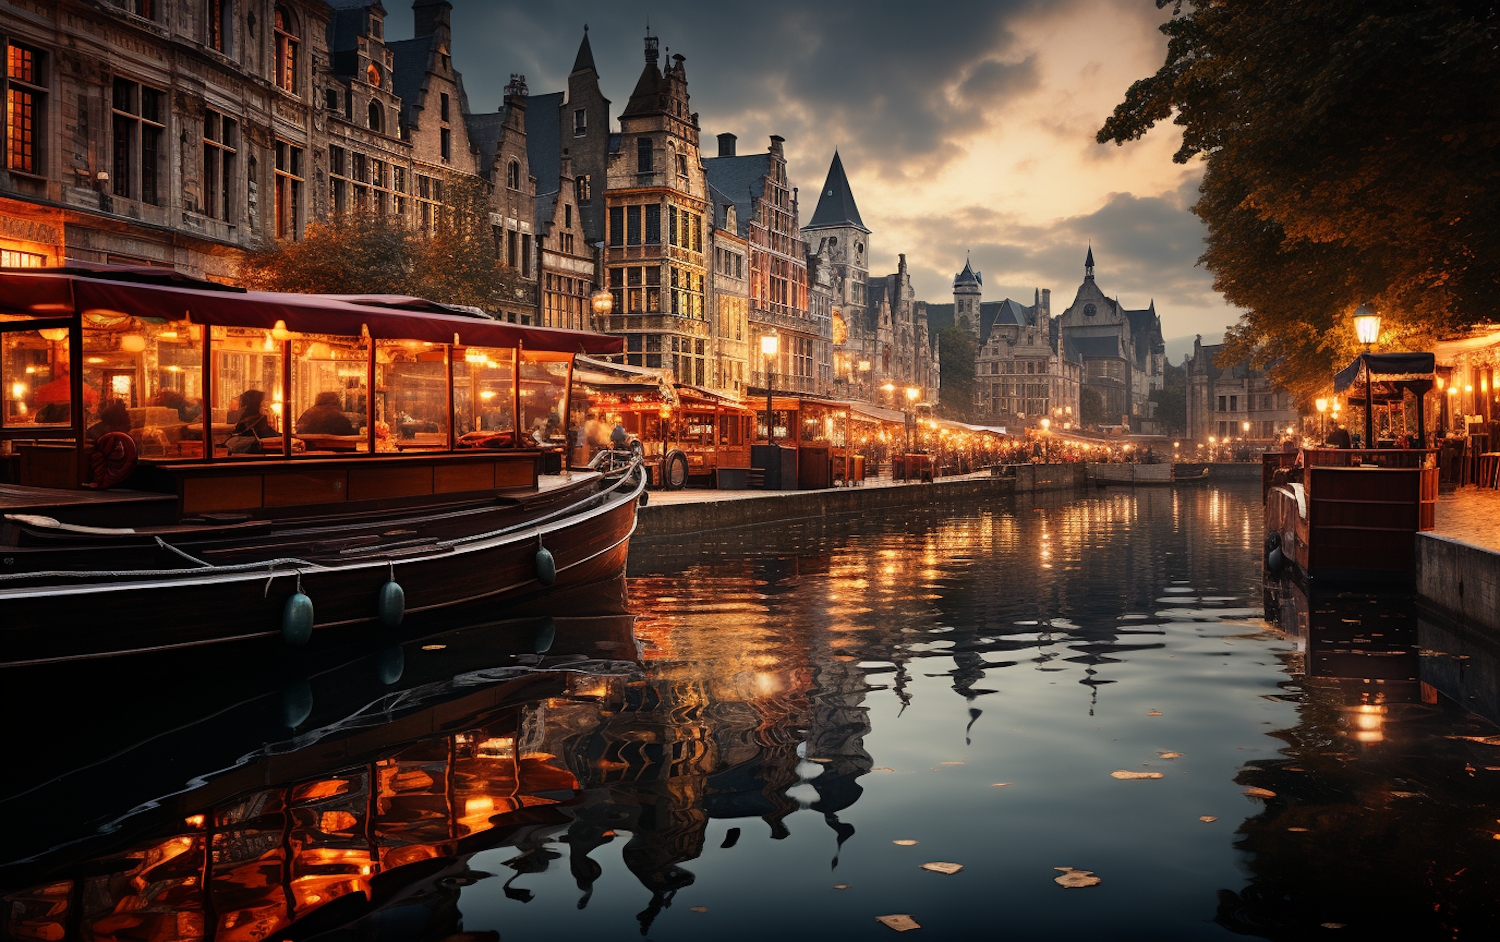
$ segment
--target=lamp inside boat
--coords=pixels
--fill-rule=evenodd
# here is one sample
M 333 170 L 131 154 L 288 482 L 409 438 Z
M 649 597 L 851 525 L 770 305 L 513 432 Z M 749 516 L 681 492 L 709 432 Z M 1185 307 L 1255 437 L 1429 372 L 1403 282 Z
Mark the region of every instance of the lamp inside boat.
M 1381 316 L 1368 306 L 1361 304 L 1357 310 L 1353 318 L 1357 338 L 1360 343 L 1370 346 L 1378 342 L 1381 323 Z

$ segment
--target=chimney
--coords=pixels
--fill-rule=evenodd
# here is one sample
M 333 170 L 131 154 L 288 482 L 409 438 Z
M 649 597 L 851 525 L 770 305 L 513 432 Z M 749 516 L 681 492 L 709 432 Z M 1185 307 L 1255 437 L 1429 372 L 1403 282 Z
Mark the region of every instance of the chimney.
M 770 152 L 778 156 L 783 154 L 783 146 L 784 139 L 782 136 L 772 134 L 770 138 L 771 143 L 770 148 Z
M 450 20 L 452 5 L 446 0 L 413 0 L 414 36 L 418 37 L 439 34 L 442 42 L 446 45 L 451 34 Z
M 1042 309 L 1050 318 L 1050 289 L 1041 289 L 1041 297 Z
M 736 156 L 736 145 L 737 137 L 734 133 L 726 133 L 717 134 L 718 146 L 718 156 L 723 157 L 732 157 Z

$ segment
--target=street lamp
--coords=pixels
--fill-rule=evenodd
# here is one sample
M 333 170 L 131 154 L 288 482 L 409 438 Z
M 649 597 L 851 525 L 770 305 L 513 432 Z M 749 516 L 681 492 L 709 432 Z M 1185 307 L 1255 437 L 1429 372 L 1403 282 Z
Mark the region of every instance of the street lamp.
M 1327 442 L 1325 414 L 1329 404 L 1327 398 L 1320 398 L 1315 401 L 1315 406 L 1320 416 L 1320 441 Z
M 907 437 L 906 450 L 908 455 L 911 451 L 911 445 L 912 427 L 914 423 L 914 413 L 913 409 L 915 402 L 921 394 L 920 388 L 914 387 L 906 387 L 904 391 L 907 402 L 907 418 L 906 423 Z
M 1244 437 L 1248 437 L 1251 426 L 1251 423 L 1248 421 L 1242 421 L 1242 430 Z
M 1381 316 L 1366 304 L 1360 304 L 1353 318 L 1356 334 L 1358 341 L 1366 345 L 1367 353 L 1371 346 L 1377 343 L 1381 324 Z
M 766 418 L 767 424 L 767 440 L 769 444 L 774 444 L 773 394 L 774 378 L 774 363 L 779 350 L 779 336 L 773 327 L 768 333 L 761 336 L 761 352 L 766 358 L 767 412 Z
M 613 306 L 613 295 L 608 289 L 601 287 L 590 293 L 589 299 L 592 312 L 596 318 L 606 318 L 611 314 Z

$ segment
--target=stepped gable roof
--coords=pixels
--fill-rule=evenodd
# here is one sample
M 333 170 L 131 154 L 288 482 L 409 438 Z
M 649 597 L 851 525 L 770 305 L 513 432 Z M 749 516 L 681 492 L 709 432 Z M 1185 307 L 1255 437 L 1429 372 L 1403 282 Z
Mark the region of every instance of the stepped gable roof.
M 1073 336 L 1069 338 L 1082 359 L 1115 358 L 1122 358 L 1123 354 L 1120 345 L 1118 336 L 1114 335 L 1087 337 Z
M 421 94 L 431 57 L 435 36 L 430 35 L 386 44 L 393 56 L 392 83 L 394 92 L 401 100 L 405 109 L 416 109 L 420 104 Z M 409 122 L 415 124 L 415 111 L 407 111 Z
M 811 220 L 804 228 L 811 229 L 852 226 L 866 232 L 870 231 L 863 223 L 859 213 L 839 155 L 837 150 L 833 157 L 826 181 Z
M 955 288 L 961 285 L 972 284 L 982 286 L 982 273 L 976 271 L 972 268 L 971 261 L 966 258 L 966 262 L 963 270 L 955 276 L 954 283 Z
M 754 216 L 753 202 L 763 196 L 765 188 L 765 179 L 769 169 L 771 157 L 768 152 L 727 157 L 701 158 L 708 184 L 736 206 L 739 235 L 748 237 L 749 225 Z
M 588 28 L 585 24 L 583 37 L 571 71 L 573 73 L 584 71 L 597 71 L 594 60 L 588 35 Z
M 537 194 L 554 192 L 560 189 L 561 145 L 560 141 L 561 109 L 565 96 L 561 91 L 548 94 L 529 96 L 526 116 L 527 152 L 531 173 L 537 179 Z M 550 211 L 546 218 L 551 219 Z

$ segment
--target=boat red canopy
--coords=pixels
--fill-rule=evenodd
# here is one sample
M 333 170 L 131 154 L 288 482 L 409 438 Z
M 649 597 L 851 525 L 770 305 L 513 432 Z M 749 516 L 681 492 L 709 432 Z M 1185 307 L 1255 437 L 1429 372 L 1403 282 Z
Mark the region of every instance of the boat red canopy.
M 387 296 L 349 296 L 254 292 L 198 281 L 168 269 L 100 266 L 75 266 L 53 269 L 0 269 L 0 314 L 39 318 L 55 318 L 95 312 L 111 317 L 126 316 L 167 321 L 187 320 L 195 324 L 272 329 L 280 322 L 291 332 L 405 340 L 558 353 L 612 354 L 622 352 L 624 339 L 591 332 L 516 325 L 422 299 Z

